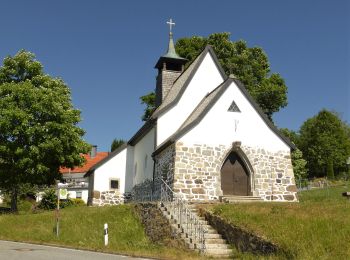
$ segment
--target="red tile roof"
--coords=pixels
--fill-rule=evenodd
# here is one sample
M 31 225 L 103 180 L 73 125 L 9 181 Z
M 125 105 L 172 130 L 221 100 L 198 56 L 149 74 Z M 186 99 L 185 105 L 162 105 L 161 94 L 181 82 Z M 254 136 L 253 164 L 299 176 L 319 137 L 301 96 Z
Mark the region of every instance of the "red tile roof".
M 84 165 L 80 167 L 76 167 L 72 169 L 68 168 L 61 168 L 60 171 L 62 174 L 75 173 L 85 173 L 92 167 L 96 164 L 103 159 L 108 156 L 109 153 L 107 152 L 97 152 L 96 156 L 93 158 L 90 157 L 90 154 L 85 154 L 81 155 L 86 159 L 86 161 Z

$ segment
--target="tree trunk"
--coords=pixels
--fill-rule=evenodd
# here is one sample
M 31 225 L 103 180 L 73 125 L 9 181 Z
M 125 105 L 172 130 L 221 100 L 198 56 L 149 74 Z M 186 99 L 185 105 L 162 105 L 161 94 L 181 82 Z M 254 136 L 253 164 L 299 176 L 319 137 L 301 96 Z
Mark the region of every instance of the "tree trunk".
M 13 187 L 11 193 L 11 211 L 14 212 L 18 212 L 17 203 L 18 190 L 17 187 Z

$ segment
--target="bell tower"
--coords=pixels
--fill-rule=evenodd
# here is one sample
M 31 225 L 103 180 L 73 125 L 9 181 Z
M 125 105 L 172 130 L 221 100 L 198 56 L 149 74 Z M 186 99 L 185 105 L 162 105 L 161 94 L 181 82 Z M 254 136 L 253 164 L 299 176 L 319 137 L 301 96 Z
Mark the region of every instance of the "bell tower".
M 166 23 L 170 26 L 169 37 L 169 41 L 167 53 L 159 58 L 158 62 L 156 63 L 155 68 L 158 69 L 158 73 L 156 83 L 156 107 L 158 107 L 162 102 L 172 86 L 175 80 L 180 76 L 184 69 L 184 66 L 187 61 L 188 60 L 181 57 L 177 54 L 175 49 L 173 39 L 172 28 L 175 24 L 171 19 Z

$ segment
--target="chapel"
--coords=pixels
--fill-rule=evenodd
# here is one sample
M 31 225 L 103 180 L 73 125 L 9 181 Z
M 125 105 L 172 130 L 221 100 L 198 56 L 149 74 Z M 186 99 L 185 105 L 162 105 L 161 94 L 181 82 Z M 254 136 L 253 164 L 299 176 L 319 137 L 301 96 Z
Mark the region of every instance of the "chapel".
M 116 204 L 123 203 L 126 194 L 151 183 L 156 190 L 160 178 L 177 194 L 190 201 L 218 201 L 227 196 L 254 197 L 266 201 L 297 201 L 295 181 L 291 159 L 291 152 L 295 147 L 288 138 L 284 137 L 263 112 L 247 91 L 243 84 L 233 75 L 226 75 L 223 70 L 212 47 L 208 45 L 190 65 L 187 60 L 176 53 L 171 27 L 173 23 L 170 19 L 170 30 L 167 52 L 159 58 L 155 65 L 157 75 L 155 87 L 156 93 L 156 108 L 151 117 L 127 142 L 91 168 L 84 176 L 89 178 L 89 203 L 95 205 Z

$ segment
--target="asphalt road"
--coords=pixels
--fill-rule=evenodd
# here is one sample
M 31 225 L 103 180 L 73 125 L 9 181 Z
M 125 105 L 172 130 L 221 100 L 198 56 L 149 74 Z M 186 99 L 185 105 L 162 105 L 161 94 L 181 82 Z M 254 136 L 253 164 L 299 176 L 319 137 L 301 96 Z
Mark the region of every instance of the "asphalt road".
M 143 259 L 141 258 L 136 258 L 118 255 L 109 254 L 78 250 L 62 248 L 50 246 L 46 246 L 24 243 L 13 242 L 7 241 L 0 241 L 0 260 L 24 260 L 62 260 L 66 259 L 71 260 L 114 260 Z

